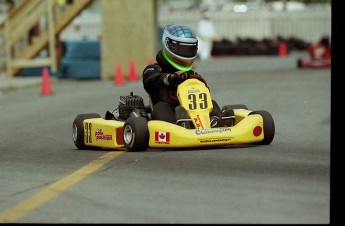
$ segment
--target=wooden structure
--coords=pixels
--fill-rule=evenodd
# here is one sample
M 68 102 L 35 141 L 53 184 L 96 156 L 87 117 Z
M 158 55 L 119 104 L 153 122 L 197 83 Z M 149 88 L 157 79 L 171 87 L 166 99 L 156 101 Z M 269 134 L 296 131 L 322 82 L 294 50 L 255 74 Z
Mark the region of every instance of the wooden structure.
M 0 30 L 3 34 L 5 41 L 6 69 L 6 75 L 12 77 L 16 75 L 22 68 L 37 67 L 42 67 L 46 66 L 50 67 L 54 73 L 57 69 L 57 65 L 56 46 L 59 35 L 68 24 L 86 8 L 91 4 L 93 0 L 75 0 L 71 3 L 63 6 L 59 5 L 56 0 L 24 0 L 14 10 L 4 22 L 3 24 L 0 24 Z M 39 33 L 28 42 L 28 38 L 29 31 L 38 23 L 46 26 L 40 26 Z M 40 53 L 43 49 L 48 49 L 46 56 L 42 57 L 38 57 Z

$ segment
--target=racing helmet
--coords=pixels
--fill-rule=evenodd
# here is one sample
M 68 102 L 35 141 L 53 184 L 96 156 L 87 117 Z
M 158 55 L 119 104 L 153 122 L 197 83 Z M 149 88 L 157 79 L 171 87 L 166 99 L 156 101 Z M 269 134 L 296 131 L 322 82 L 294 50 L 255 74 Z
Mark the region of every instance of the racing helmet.
M 198 46 L 198 40 L 196 36 L 188 26 L 178 25 L 171 24 L 164 27 L 162 38 L 162 52 L 164 59 L 168 61 L 172 66 L 181 71 L 188 71 L 192 69 L 195 58 L 196 58 Z

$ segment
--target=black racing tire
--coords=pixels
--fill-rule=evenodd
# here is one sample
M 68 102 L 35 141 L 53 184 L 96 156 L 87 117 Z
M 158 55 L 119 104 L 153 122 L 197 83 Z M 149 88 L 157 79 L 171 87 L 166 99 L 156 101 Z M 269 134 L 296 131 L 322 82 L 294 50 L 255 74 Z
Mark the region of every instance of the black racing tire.
M 227 105 L 223 106 L 222 111 L 223 113 L 223 110 L 232 109 L 243 109 L 248 110 L 248 107 L 246 105 L 240 104 L 236 104 L 232 105 Z
M 264 138 L 262 141 L 256 142 L 254 143 L 257 144 L 262 145 L 266 145 L 270 144 L 273 140 L 275 135 L 275 124 L 273 118 L 270 113 L 264 110 L 260 110 L 256 111 L 252 111 L 249 115 L 251 115 L 258 114 L 262 116 L 263 120 L 263 126 Z
M 84 130 L 83 121 L 87 119 L 96 118 L 101 118 L 101 116 L 99 114 L 95 113 L 89 113 L 87 114 L 80 114 L 76 116 L 73 122 L 72 129 L 72 135 L 74 143 L 79 150 L 80 150 L 91 149 L 87 147 L 84 142 Z
M 130 152 L 135 152 L 146 151 L 148 147 L 149 139 L 148 121 L 146 118 L 142 117 L 131 117 L 125 121 L 123 129 L 123 139 L 125 148 Z

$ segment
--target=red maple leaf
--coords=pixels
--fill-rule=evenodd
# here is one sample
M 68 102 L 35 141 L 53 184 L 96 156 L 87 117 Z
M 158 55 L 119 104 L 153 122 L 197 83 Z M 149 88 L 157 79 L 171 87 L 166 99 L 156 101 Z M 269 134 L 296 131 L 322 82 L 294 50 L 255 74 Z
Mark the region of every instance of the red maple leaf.
M 166 137 L 162 132 L 159 136 L 160 139 L 164 139 Z

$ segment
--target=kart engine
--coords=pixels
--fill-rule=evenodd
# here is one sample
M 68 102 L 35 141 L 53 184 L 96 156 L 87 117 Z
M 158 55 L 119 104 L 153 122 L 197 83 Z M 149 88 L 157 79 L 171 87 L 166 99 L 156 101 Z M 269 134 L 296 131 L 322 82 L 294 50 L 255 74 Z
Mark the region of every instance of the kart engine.
M 130 114 L 134 109 L 139 108 L 144 109 L 144 102 L 142 97 L 137 95 L 133 95 L 133 92 L 131 92 L 130 95 L 124 96 L 120 96 L 120 98 L 118 108 L 120 118 L 125 119 L 127 119 L 130 115 Z

